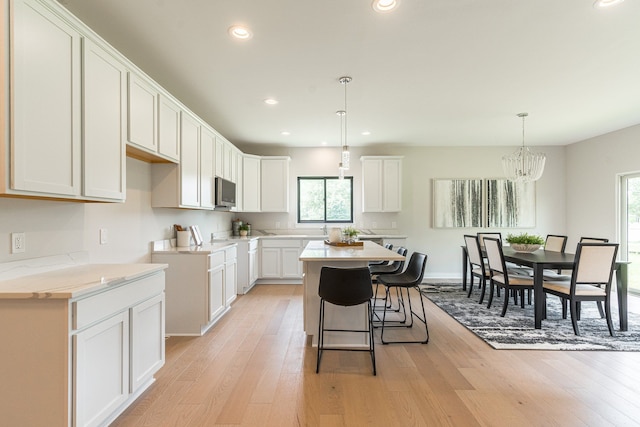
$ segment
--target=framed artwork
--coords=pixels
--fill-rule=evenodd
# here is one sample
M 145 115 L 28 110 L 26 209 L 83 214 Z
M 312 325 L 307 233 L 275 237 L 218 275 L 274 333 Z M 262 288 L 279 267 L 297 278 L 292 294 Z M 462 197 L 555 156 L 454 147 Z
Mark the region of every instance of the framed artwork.
M 488 179 L 486 187 L 487 199 L 487 227 L 492 228 L 511 228 L 516 227 L 520 228 L 535 227 L 536 212 L 535 187 L 535 182 L 521 183 L 510 181 L 506 179 Z
M 472 227 L 483 227 L 483 179 L 434 179 L 433 184 L 433 224 L 435 228 Z

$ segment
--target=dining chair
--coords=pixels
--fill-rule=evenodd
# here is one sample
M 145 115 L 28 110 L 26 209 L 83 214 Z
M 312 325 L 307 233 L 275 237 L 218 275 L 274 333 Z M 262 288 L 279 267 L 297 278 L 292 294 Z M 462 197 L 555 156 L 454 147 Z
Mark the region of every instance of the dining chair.
M 494 288 L 505 288 L 505 293 L 501 317 L 505 316 L 508 306 L 510 296 L 521 292 L 521 306 L 524 307 L 523 291 L 533 289 L 533 277 L 520 276 L 509 274 L 506 265 L 500 240 L 492 238 L 485 238 L 485 249 L 490 271 L 490 293 L 487 308 L 491 307 L 493 298 Z
M 381 331 L 381 342 L 384 344 L 395 343 L 418 343 L 427 344 L 429 340 L 429 333 L 424 305 L 423 294 L 419 286 L 423 279 L 427 261 L 427 255 L 419 252 L 414 252 L 411 257 L 404 272 L 397 274 L 380 276 L 378 279 L 380 284 L 385 285 L 385 302 L 382 320 L 380 325 Z M 385 329 L 392 328 L 412 328 L 414 317 L 424 324 L 425 328 L 425 338 L 417 340 L 397 340 L 391 341 L 385 340 Z M 395 320 L 387 319 L 387 308 L 390 304 L 390 289 L 395 288 L 398 294 L 398 304 L 402 309 L 404 317 L 400 320 Z M 422 311 L 422 316 L 413 310 L 411 299 L 411 289 L 417 290 L 420 300 Z M 403 291 L 406 292 L 406 305 L 404 297 Z
M 562 235 L 556 235 L 548 234 L 545 241 L 544 248 L 545 251 L 561 252 L 562 254 L 565 250 L 568 236 Z
M 319 326 L 318 335 L 316 373 L 319 372 L 321 358 L 324 351 L 366 351 L 370 353 L 373 369 L 373 375 L 376 375 L 376 366 L 373 333 L 373 313 L 371 301 L 373 294 L 371 279 L 368 267 L 345 268 L 325 267 L 321 268 L 319 283 L 318 294 L 320 298 Z M 325 327 L 325 303 L 346 307 L 367 304 L 367 329 L 338 329 Z M 368 348 L 358 349 L 339 347 L 324 347 L 324 335 L 325 331 L 333 332 L 364 333 L 368 335 Z
M 486 282 L 490 279 L 489 270 L 485 263 L 481 250 L 477 235 L 464 235 L 464 237 L 469 263 L 471 267 L 471 272 L 469 288 L 467 297 L 469 298 L 472 293 L 474 281 L 474 277 L 478 278 L 478 284 L 481 291 L 479 303 L 483 302 L 486 289 Z
M 498 239 L 498 240 L 502 241 L 501 233 L 499 232 L 478 232 L 477 235 L 478 241 L 481 249 L 484 249 L 485 247 L 484 239 L 487 237 L 492 238 Z
M 585 237 L 581 237 L 580 242 L 581 243 L 607 243 L 610 241 L 606 238 L 601 238 Z
M 575 254 L 575 267 L 572 272 L 571 281 L 543 281 L 543 293 L 559 296 L 563 301 L 563 307 L 565 302 L 569 303 L 572 324 L 575 335 L 580 335 L 578 324 L 580 317 L 580 303 L 584 301 L 595 301 L 605 305 L 605 315 L 610 335 L 615 336 L 611 317 L 610 300 L 612 280 L 618 248 L 618 243 L 579 243 Z M 563 318 L 566 318 L 566 310 L 563 308 Z

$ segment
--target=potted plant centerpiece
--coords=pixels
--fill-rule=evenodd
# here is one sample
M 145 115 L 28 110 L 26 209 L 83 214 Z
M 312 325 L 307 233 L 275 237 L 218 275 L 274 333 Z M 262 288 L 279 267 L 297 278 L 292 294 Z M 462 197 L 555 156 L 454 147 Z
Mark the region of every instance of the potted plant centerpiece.
M 544 240 L 541 236 L 535 235 L 530 235 L 527 233 L 520 233 L 522 234 L 515 235 L 509 234 L 505 240 L 509 243 L 512 249 L 517 252 L 532 252 L 540 248 L 540 246 L 544 244 Z
M 353 227 L 344 227 L 342 231 L 343 237 L 343 241 L 347 243 L 352 243 L 356 241 L 359 231 Z
M 244 236 L 243 237 L 248 235 L 249 227 L 249 225 L 247 224 L 243 224 L 239 226 L 239 232 L 240 236 Z

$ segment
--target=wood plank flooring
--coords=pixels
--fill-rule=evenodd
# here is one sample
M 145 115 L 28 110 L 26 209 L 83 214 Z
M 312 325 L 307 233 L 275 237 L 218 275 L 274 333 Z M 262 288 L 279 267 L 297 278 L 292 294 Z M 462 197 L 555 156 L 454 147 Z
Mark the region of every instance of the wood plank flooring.
M 260 285 L 236 301 L 227 315 L 203 337 L 169 337 L 166 343 L 166 364 L 157 375 L 155 384 L 114 422 L 113 426 L 501 426 L 613 426 L 640 425 L 640 353 L 626 352 L 499 351 L 494 350 L 426 299 L 430 336 L 429 344 L 381 345 L 377 334 L 376 351 L 378 374 L 372 377 L 369 353 L 349 352 L 325 352 L 319 374 L 315 373 L 316 354 L 302 330 L 302 285 Z

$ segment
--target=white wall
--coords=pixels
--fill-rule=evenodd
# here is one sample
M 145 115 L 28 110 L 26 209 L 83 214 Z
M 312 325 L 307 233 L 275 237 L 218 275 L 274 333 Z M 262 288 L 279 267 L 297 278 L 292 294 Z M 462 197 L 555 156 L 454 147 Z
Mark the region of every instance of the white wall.
M 351 147 L 351 168 L 348 175 L 354 175 L 354 214 L 356 226 L 362 228 L 373 228 L 372 223 L 378 224 L 376 231 L 409 235 L 407 245 L 410 251 L 420 251 L 429 255 L 427 277 L 461 277 L 461 247 L 464 233 L 473 234 L 483 229 L 437 229 L 432 227 L 432 178 L 498 178 L 502 176 L 501 161 L 502 156 L 511 153 L 516 147 L 412 147 L 376 146 L 366 148 Z M 237 214 L 240 218 L 251 223 L 254 229 L 269 229 L 280 232 L 284 229 L 296 226 L 296 180 L 298 176 L 338 175 L 339 147 L 325 148 L 286 148 L 251 146 L 240 148 L 247 152 L 262 155 L 288 155 L 292 158 L 290 172 L 290 214 Z M 403 155 L 403 209 L 402 213 L 382 214 L 362 214 L 361 209 L 360 159 L 361 155 Z M 545 173 L 537 183 L 537 227 L 521 231 L 542 234 L 562 234 L 566 232 L 565 198 L 564 147 L 535 147 L 535 151 L 545 152 L 547 156 Z M 502 229 L 503 235 L 520 230 Z M 391 229 L 391 222 L 397 222 L 397 229 Z M 280 222 L 280 230 L 275 230 L 276 222 Z M 312 231 L 317 232 L 322 226 L 316 226 Z
M 567 231 L 569 236 L 568 247 L 574 247 L 580 236 L 603 237 L 618 242 L 618 208 L 619 204 L 618 189 L 618 175 L 640 172 L 640 125 L 631 127 L 573 144 L 566 147 L 566 168 L 567 182 L 566 193 Z
M 0 262 L 5 262 L 80 251 L 89 251 L 90 262 L 105 263 L 150 262 L 150 241 L 173 237 L 171 229 L 172 224 L 191 225 L 198 224 L 207 240 L 211 232 L 230 229 L 232 213 L 159 208 L 150 208 L 150 177 L 151 165 L 140 161 L 127 158 L 127 197 L 125 203 L 78 203 L 7 198 L 0 198 Z M 26 232 L 26 252 L 21 254 L 10 254 L 10 232 Z M 108 244 L 99 245 L 99 228 L 108 229 Z

